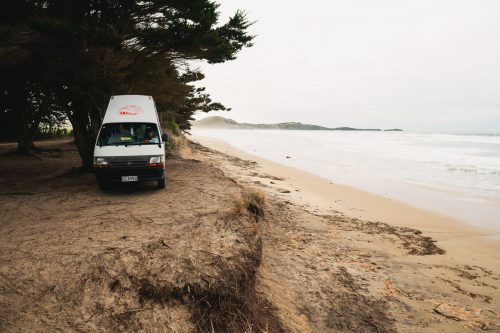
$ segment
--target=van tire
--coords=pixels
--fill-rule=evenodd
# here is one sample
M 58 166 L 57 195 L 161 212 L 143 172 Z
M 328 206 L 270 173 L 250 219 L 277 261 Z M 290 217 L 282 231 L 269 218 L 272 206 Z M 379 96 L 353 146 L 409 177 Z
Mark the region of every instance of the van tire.
M 166 183 L 165 178 L 162 179 L 157 181 L 157 187 L 160 189 L 164 189 L 166 187 Z
M 100 181 L 99 182 L 99 187 L 101 191 L 108 191 L 110 188 L 111 187 L 109 183 L 108 182 Z

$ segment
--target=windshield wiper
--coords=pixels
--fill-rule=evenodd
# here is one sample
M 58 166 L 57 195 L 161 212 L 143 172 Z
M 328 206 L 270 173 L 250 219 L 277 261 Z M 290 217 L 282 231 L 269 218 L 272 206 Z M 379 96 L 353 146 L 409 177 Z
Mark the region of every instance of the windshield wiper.
M 123 146 L 136 145 L 140 146 L 145 145 L 153 145 L 158 144 L 160 147 L 161 143 L 146 143 L 138 142 L 140 143 L 128 142 L 115 142 L 117 143 L 103 144 L 99 144 L 100 147 L 105 146 Z

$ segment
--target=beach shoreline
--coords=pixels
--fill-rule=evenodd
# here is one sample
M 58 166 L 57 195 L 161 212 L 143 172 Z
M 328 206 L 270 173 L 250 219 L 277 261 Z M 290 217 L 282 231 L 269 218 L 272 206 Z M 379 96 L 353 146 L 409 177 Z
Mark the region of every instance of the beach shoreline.
M 221 141 L 191 135 L 192 153 L 185 156 L 214 166 L 242 186 L 261 189 L 267 196 L 271 215 L 263 233 L 263 257 L 257 280 L 257 290 L 272 299 L 278 316 L 288 323 L 288 330 L 298 332 L 312 331 L 369 332 L 469 332 L 477 330 L 496 330 L 499 326 L 500 300 L 499 243 L 493 239 L 494 233 L 472 227 L 459 220 L 382 197 L 347 186 L 336 184 L 329 180 L 243 152 Z M 365 322 L 372 327 L 351 327 L 344 321 Z M 341 324 L 333 322 L 330 318 L 338 318 Z
M 496 142 L 498 137 L 487 138 L 478 136 L 413 133 L 408 132 L 394 133 L 341 132 L 281 130 L 219 130 L 194 127 L 192 134 L 224 141 L 243 151 L 283 165 L 293 167 L 333 181 L 334 183 L 358 189 L 457 219 L 476 228 L 495 233 L 500 234 L 500 225 L 497 218 L 500 214 L 500 186 L 498 172 L 500 167 Z
M 228 165 L 218 165 L 234 176 L 239 176 L 239 180 L 244 182 L 264 185 L 270 192 L 284 200 L 287 200 L 314 214 L 326 215 L 339 212 L 349 217 L 364 220 L 383 222 L 393 226 L 413 228 L 417 229 L 436 240 L 448 252 L 459 258 L 479 264 L 494 267 L 500 262 L 500 234 L 495 231 L 473 226 L 466 222 L 441 213 L 413 206 L 404 202 L 388 198 L 346 185 L 338 184 L 331 180 L 288 166 L 277 163 L 241 150 L 221 140 L 192 134 L 189 139 L 204 146 L 227 155 L 254 162 L 258 165 L 260 174 L 265 174 L 265 178 L 256 174 L 249 173 L 245 174 L 238 173 L 237 169 Z

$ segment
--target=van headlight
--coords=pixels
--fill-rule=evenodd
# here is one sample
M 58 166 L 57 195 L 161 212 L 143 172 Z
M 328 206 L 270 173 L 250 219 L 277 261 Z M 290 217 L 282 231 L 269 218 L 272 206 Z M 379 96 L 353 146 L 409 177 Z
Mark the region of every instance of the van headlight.
M 155 156 L 151 157 L 149 162 L 150 164 L 155 163 L 159 163 L 163 162 L 163 156 Z
M 94 158 L 94 167 L 107 167 L 109 164 L 107 160 L 107 159 L 100 157 L 96 157 L 98 158 Z
M 149 161 L 148 165 L 151 166 L 156 166 L 163 167 L 164 165 L 164 157 L 162 156 L 152 156 Z

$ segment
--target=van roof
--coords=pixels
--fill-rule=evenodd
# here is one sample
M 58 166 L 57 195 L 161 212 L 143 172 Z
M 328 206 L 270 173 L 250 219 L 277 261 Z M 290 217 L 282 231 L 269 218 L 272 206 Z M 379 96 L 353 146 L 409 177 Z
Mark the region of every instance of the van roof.
M 158 123 L 158 117 L 155 105 L 152 97 L 143 95 L 119 95 L 111 97 L 102 123 L 113 123 L 136 122 Z

